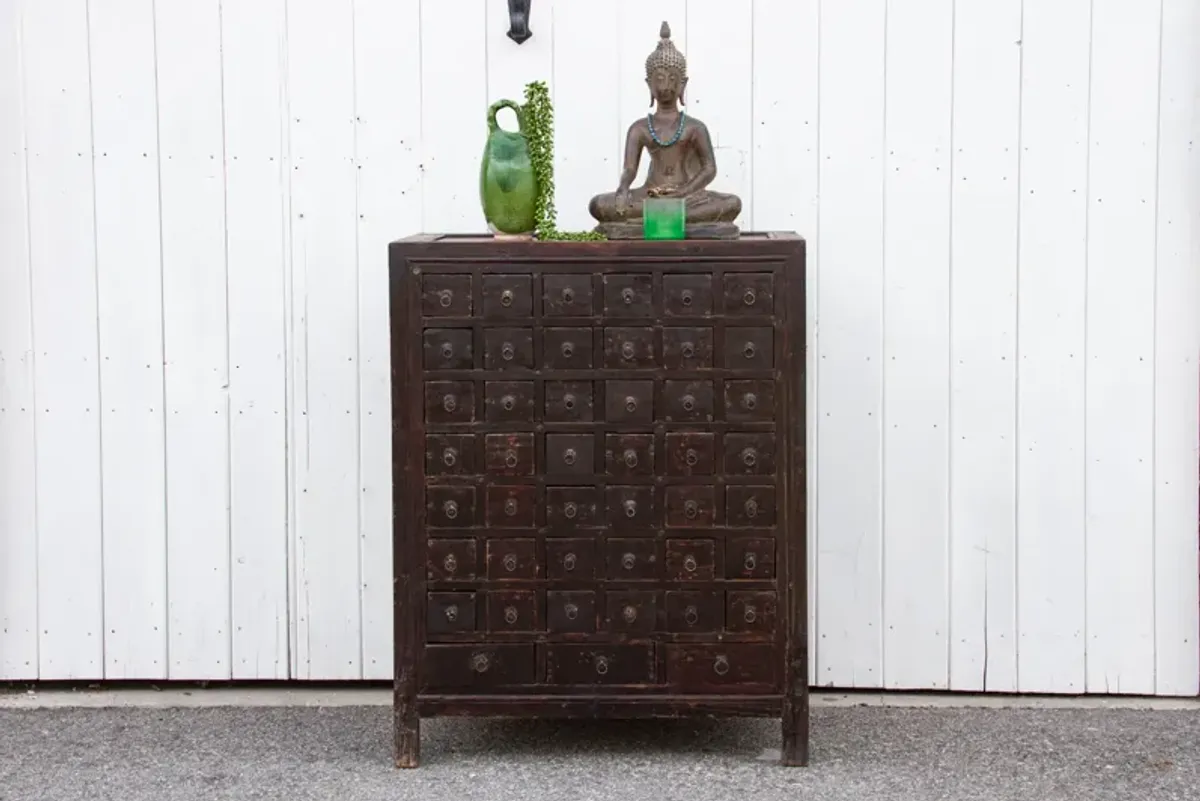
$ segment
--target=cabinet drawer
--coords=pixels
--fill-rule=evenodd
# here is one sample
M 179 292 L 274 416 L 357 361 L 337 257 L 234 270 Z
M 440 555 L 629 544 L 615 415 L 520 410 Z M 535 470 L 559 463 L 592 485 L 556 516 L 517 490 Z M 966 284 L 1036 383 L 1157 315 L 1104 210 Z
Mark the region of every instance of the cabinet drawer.
M 614 685 L 654 683 L 655 679 L 655 665 L 653 645 L 560 644 L 547 646 L 546 679 L 547 684 L 570 685 L 603 684 Z
M 534 684 L 536 674 L 535 646 L 531 644 L 446 644 L 425 646 L 421 683 L 425 690 L 454 690 L 467 691 L 509 686 Z
M 725 644 L 721 645 L 666 645 L 666 680 L 672 687 L 685 692 L 761 692 L 779 689 L 783 658 L 782 653 L 771 644 Z

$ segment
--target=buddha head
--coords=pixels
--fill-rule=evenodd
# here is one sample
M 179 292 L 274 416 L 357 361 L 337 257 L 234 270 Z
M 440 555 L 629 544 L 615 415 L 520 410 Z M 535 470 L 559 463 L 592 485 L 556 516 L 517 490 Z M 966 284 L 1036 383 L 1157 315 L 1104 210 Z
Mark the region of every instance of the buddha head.
M 655 49 L 645 60 L 646 80 L 650 93 L 652 106 L 656 100 L 660 106 L 672 104 L 677 98 L 682 104 L 687 83 L 686 60 L 684 56 L 674 45 L 670 38 L 670 28 L 665 20 L 660 27 L 660 39 Z

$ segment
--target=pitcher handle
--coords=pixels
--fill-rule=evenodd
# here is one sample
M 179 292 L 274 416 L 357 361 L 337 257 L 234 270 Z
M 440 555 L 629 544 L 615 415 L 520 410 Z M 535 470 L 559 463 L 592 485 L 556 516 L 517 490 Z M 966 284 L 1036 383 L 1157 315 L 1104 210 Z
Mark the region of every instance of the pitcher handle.
M 496 117 L 499 110 L 505 108 L 510 108 L 515 112 L 517 119 L 519 132 L 523 132 L 523 116 L 522 107 L 514 101 L 506 99 L 502 99 L 489 106 L 487 118 L 489 133 L 493 133 L 500 129 Z

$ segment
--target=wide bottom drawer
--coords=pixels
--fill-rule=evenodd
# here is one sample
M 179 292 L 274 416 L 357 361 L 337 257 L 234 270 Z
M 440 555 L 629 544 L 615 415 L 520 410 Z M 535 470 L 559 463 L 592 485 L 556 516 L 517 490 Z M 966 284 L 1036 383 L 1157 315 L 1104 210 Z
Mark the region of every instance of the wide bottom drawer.
M 665 644 L 666 683 L 671 691 L 690 693 L 714 693 L 719 694 L 743 692 L 761 693 L 781 689 L 783 660 L 779 649 L 771 644 L 742 643 L 738 644 Z
M 475 691 L 500 687 L 534 684 L 537 676 L 536 652 L 533 644 L 453 644 L 449 645 L 429 645 L 425 646 L 421 677 L 422 689 L 437 690 Z

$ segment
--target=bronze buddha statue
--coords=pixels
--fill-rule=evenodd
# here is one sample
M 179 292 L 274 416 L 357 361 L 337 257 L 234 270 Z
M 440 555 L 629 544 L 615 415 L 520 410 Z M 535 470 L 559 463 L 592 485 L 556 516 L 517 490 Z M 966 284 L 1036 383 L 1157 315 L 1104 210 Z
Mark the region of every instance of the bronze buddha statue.
M 588 210 L 598 223 L 595 230 L 613 239 L 642 238 L 642 201 L 647 197 L 678 197 L 684 199 L 688 238 L 728 238 L 737 236 L 738 228 L 733 222 L 741 212 L 741 199 L 736 195 L 710 191 L 707 187 L 717 174 L 711 139 L 704 123 L 680 110 L 688 80 L 685 56 L 672 44 L 668 22 L 663 21 L 660 32 L 660 41 L 645 61 L 646 81 L 655 111 L 632 124 L 627 131 L 623 170 L 616 191 L 594 196 Z M 643 148 L 651 161 L 644 186 L 630 189 L 638 170 Z

